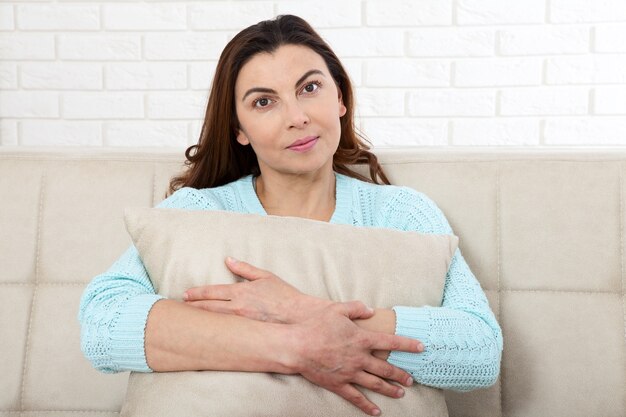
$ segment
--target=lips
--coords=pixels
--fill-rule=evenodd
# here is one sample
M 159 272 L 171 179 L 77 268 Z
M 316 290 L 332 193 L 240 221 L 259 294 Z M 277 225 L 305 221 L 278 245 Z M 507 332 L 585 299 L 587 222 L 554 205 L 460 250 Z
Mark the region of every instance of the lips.
M 295 148 L 299 147 L 319 138 L 319 136 L 308 136 L 297 140 L 287 147 L 290 148 Z

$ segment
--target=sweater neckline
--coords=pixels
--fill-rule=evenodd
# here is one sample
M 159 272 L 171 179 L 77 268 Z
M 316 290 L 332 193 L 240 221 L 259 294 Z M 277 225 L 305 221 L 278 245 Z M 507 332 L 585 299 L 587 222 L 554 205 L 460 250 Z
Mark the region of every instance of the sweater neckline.
M 336 186 L 335 190 L 336 198 L 335 209 L 329 221 L 331 223 L 352 224 L 349 214 L 352 201 L 350 182 L 350 178 L 344 175 L 335 172 L 335 176 Z M 254 189 L 253 178 L 252 174 L 244 177 L 240 181 L 240 190 L 243 202 L 247 207 L 249 212 L 264 215 L 268 215 L 261 203 Z

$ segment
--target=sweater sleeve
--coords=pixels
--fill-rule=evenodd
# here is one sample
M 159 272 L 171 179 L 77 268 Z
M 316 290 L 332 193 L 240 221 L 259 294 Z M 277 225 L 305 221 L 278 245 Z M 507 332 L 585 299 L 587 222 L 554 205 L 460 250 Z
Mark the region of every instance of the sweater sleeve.
M 135 246 L 131 245 L 115 263 L 105 272 L 93 278 L 84 291 L 81 298 L 78 316 L 81 328 L 81 350 L 95 368 L 104 373 L 112 373 L 126 371 L 151 372 L 146 361 L 144 346 L 144 333 L 149 312 L 155 302 L 164 298 L 156 293 L 146 270 Z M 162 208 L 203 209 L 202 198 L 193 188 L 181 188 L 155 207 Z
M 502 333 L 482 288 L 465 261 L 458 248 L 452 259 L 445 281 L 442 305 L 438 307 L 425 306 L 421 307 L 397 306 L 393 308 L 396 314 L 396 334 L 417 339 L 423 342 L 425 350 L 418 354 L 394 351 L 390 354 L 388 361 L 410 373 L 416 382 L 433 387 L 464 392 L 493 385 L 498 380 L 503 344 Z M 402 187 L 394 200 L 390 201 L 393 214 L 387 217 L 389 226 L 423 233 L 452 234 L 452 230 L 444 215 L 434 202 L 422 193 Z

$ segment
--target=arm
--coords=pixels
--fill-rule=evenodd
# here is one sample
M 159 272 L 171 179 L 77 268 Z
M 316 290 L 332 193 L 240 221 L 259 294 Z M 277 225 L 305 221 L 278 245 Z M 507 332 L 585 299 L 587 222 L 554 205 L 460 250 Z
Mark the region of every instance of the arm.
M 81 348 L 83 353 L 95 368 L 105 373 L 126 371 L 151 372 L 145 360 L 144 343 L 144 331 L 148 315 L 154 303 L 164 297 L 155 293 L 152 283 L 135 247 L 131 245 L 117 261 L 105 272 L 95 277 L 87 286 L 82 294 L 78 316 L 81 327 Z M 190 190 L 183 188 L 156 206 L 166 208 L 194 208 L 187 197 Z
M 391 310 L 378 309 L 373 317 L 354 321 L 363 329 L 384 333 L 402 335 L 421 341 L 426 347 L 424 352 L 418 355 L 397 352 L 377 351 L 375 355 L 407 371 L 420 383 L 436 387 L 464 391 L 493 385 L 498 377 L 502 348 L 502 334 L 479 283 L 469 269 L 458 248 L 453 257 L 446 277 L 442 305 L 438 307 L 395 307 Z M 226 263 L 230 270 L 248 281 L 244 283 L 198 287 L 187 291 L 187 303 L 210 311 L 239 315 L 258 320 L 285 323 L 296 323 L 331 302 L 303 294 L 270 272 L 262 270 L 244 262 L 233 264 Z M 453 234 L 443 214 L 434 203 L 424 195 L 401 187 L 394 197 L 387 200 L 390 205 L 381 213 L 383 218 L 380 223 L 386 227 L 430 233 Z M 402 211 L 394 211 L 394 207 L 403 207 Z
M 230 370 L 299 373 L 309 380 L 341 396 L 368 413 L 375 414 L 375 407 L 354 385 L 359 385 L 388 396 L 397 397 L 403 395 L 399 389 L 382 378 L 409 384 L 407 373 L 371 355 L 372 350 L 391 349 L 419 352 L 418 344 L 411 339 L 365 331 L 354 324 L 351 320 L 372 316 L 362 303 L 336 303 L 305 321 L 296 325 L 265 323 L 244 318 L 202 311 L 155 294 L 152 284 L 135 248 L 131 246 L 121 258 L 105 273 L 95 278 L 87 287 L 81 300 L 79 319 L 81 323 L 81 345 L 85 354 L 97 368 L 104 372 L 133 371 Z M 184 198 L 178 191 L 178 196 L 160 206 L 172 208 L 175 198 Z
M 392 352 L 389 357 L 389 362 L 407 371 L 420 383 L 439 388 L 467 391 L 478 388 L 483 388 L 494 384 L 499 374 L 503 343 L 502 332 L 490 308 L 484 292 L 463 257 L 457 248 L 446 276 L 442 305 L 438 307 L 393 307 L 396 314 L 395 334 L 418 339 L 424 343 L 425 351 L 419 355 Z M 434 202 L 423 194 L 403 188 L 397 197 L 414 209 L 409 213 L 389 217 L 390 226 L 426 233 L 453 234 L 452 230 L 444 215 Z

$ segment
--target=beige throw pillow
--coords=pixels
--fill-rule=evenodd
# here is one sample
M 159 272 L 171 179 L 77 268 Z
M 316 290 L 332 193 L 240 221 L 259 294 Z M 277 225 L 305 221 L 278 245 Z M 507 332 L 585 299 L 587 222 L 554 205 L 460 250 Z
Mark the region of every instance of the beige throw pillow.
M 270 271 L 305 293 L 338 301 L 360 300 L 373 307 L 390 308 L 395 305 L 419 306 L 424 305 L 441 306 L 445 277 L 458 243 L 457 236 L 426 234 L 386 229 L 340 225 L 299 218 L 215 211 L 195 211 L 155 208 L 128 208 L 125 214 L 126 226 L 150 276 L 156 291 L 169 298 L 180 300 L 184 291 L 191 287 L 210 284 L 231 283 L 238 281 L 224 264 L 225 257 L 230 256 Z M 173 416 L 289 416 L 364 416 L 361 411 L 340 397 L 311 383 L 300 376 L 265 373 L 202 371 L 201 372 L 131 373 L 126 398 L 120 415 L 138 417 Z M 366 390 L 366 395 L 381 408 L 385 416 L 404 416 L 411 415 L 448 416 L 443 391 L 415 383 L 401 399 L 394 399 Z

